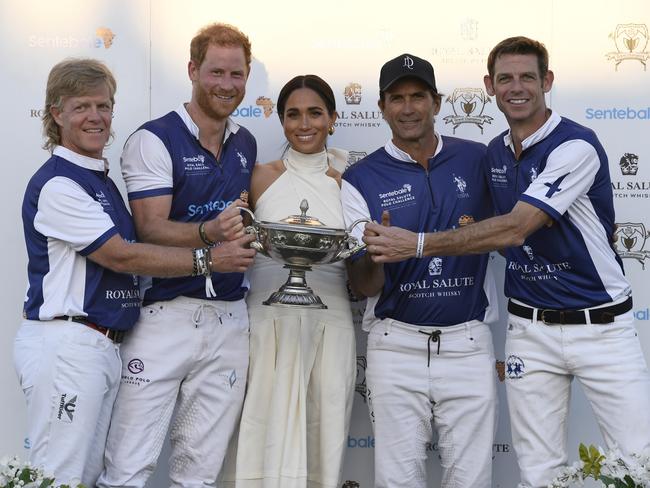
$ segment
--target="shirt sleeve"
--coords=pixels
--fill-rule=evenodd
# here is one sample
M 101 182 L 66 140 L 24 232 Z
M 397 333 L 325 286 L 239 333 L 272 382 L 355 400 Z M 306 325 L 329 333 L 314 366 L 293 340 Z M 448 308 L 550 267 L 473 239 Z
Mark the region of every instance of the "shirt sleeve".
M 583 140 L 571 140 L 560 145 L 548 156 L 545 168 L 522 195 L 520 199 L 537 207 L 549 214 L 553 219 L 558 220 L 580 196 L 586 194 L 593 183 L 600 166 L 600 161 L 594 146 Z
M 350 227 L 354 222 L 360 219 L 371 219 L 370 212 L 366 201 L 357 189 L 346 180 L 342 180 L 340 196 L 342 205 L 343 215 L 346 228 Z M 366 225 L 360 223 L 351 230 L 350 234 L 357 239 L 360 244 L 362 241 L 363 233 Z M 352 257 L 351 259 L 355 260 L 365 254 L 365 249 Z
M 79 185 L 71 179 L 64 177 L 55 177 L 48 181 L 41 190 L 38 202 L 38 206 L 34 222 L 35 229 L 45 236 L 65 242 L 75 251 L 83 255 L 88 255 L 96 250 L 119 231 L 110 217 L 103 209 L 101 204 L 95 200 Z
M 173 167 L 171 157 L 163 142 L 153 133 L 145 129 L 140 129 L 130 136 L 125 145 L 121 159 L 121 165 L 122 173 L 127 189 L 129 200 L 171 194 L 173 187 Z

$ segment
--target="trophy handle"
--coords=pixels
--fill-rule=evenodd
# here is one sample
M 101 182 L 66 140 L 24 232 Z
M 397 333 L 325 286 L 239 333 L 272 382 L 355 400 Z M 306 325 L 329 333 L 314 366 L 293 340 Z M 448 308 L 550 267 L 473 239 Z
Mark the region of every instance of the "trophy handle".
M 347 230 L 346 228 L 346 232 L 351 232 L 357 225 L 361 223 L 365 223 L 372 222 L 372 220 L 368 218 L 361 218 L 363 219 L 359 219 L 353 222 Z
M 254 213 L 250 209 L 243 207 L 236 207 L 237 209 L 242 210 L 249 214 L 251 216 L 253 224 L 245 227 L 245 234 L 254 234 L 256 239 L 256 240 L 250 243 L 250 247 L 263 254 L 264 255 L 268 256 L 268 254 L 265 250 L 263 244 L 259 240 L 259 235 L 257 227 Z
M 361 243 L 354 237 L 349 235 L 346 238 L 346 243 L 349 247 L 348 249 L 344 249 L 339 252 L 336 257 L 336 260 L 346 259 L 351 256 L 362 250 L 366 247 L 366 244 L 362 242 Z M 365 218 L 355 220 L 347 230 L 346 228 L 346 233 L 349 234 L 358 224 L 363 223 L 371 222 L 371 219 Z
M 251 217 L 253 222 L 255 223 L 256 221 L 254 213 L 249 209 L 245 207 L 236 207 L 237 209 L 242 210 L 249 214 Z

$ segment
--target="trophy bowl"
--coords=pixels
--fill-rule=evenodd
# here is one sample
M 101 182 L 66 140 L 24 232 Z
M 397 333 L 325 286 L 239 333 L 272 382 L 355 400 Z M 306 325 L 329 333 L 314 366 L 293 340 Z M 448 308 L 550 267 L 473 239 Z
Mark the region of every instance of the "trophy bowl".
M 360 223 L 370 221 L 366 219 L 357 220 L 347 229 L 337 229 L 324 226 L 318 219 L 307 215 L 309 206 L 307 200 L 303 199 L 300 204 L 301 214 L 288 217 L 279 222 L 257 221 L 253 212 L 246 208 L 239 207 L 251 216 L 253 223 L 246 227 L 246 232 L 256 235 L 256 240 L 251 243 L 251 247 L 266 256 L 284 265 L 290 271 L 287 281 L 262 304 L 266 305 L 326 309 L 327 307 L 306 283 L 306 272 L 311 270 L 313 265 L 330 264 L 346 258 L 362 250 L 365 246 L 349 233 Z

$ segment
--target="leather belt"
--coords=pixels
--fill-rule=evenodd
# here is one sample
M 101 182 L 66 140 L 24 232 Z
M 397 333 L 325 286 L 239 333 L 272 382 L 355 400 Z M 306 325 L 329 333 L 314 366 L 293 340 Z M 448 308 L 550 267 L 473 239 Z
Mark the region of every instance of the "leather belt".
M 514 315 L 524 318 L 532 320 L 535 310 L 537 320 L 542 322 L 547 325 L 558 324 L 587 324 L 586 315 L 588 312 L 591 324 L 606 324 L 614 322 L 615 317 L 631 310 L 633 305 L 632 297 L 628 297 L 628 299 L 620 303 L 606 307 L 580 310 L 561 310 L 537 309 L 515 303 L 511 299 L 508 303 L 508 311 Z
M 70 321 L 82 324 L 102 334 L 115 343 L 118 344 L 122 342 L 125 334 L 125 331 L 110 329 L 107 328 L 89 321 L 86 317 L 82 316 L 72 316 L 64 315 L 62 316 L 53 317 L 56 319 Z

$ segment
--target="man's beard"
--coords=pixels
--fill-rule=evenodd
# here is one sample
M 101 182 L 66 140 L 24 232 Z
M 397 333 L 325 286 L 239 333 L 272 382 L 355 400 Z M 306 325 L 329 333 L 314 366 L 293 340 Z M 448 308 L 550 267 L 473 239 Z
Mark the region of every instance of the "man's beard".
M 213 119 L 218 120 L 224 120 L 232 114 L 243 98 L 243 96 L 238 97 L 235 94 L 234 100 L 240 99 L 234 104 L 232 110 L 229 110 L 224 107 L 215 108 L 214 104 L 212 102 L 212 94 L 199 86 L 196 91 L 196 101 L 198 106 L 204 114 Z

